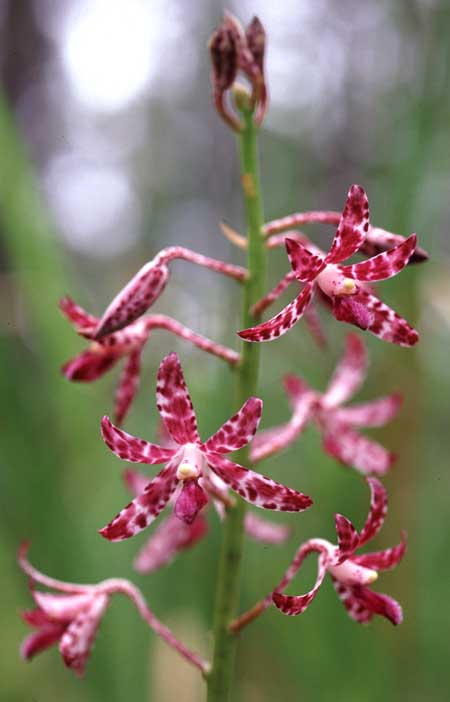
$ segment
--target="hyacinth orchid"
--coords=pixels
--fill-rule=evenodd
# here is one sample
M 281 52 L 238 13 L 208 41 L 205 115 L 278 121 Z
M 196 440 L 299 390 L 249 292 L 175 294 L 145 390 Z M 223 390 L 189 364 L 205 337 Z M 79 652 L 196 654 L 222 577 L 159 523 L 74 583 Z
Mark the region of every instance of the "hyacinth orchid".
M 244 340 L 252 342 L 270 341 L 283 335 L 302 317 L 310 302 L 317 286 L 331 301 L 333 314 L 335 318 L 369 331 L 383 340 L 405 346 L 413 346 L 418 340 L 418 334 L 407 322 L 375 296 L 363 288 L 361 283 L 381 281 L 396 275 L 406 266 L 416 247 L 416 235 L 412 234 L 399 245 L 368 260 L 345 266 L 339 265 L 344 261 L 359 251 L 365 240 L 369 226 L 369 211 L 367 198 L 363 187 L 353 185 L 349 191 L 345 207 L 329 253 L 325 257 L 312 251 L 293 239 L 286 238 L 285 242 L 289 259 L 296 278 L 301 283 L 305 284 L 298 296 L 273 318 L 257 326 L 238 332 Z
M 198 513 L 194 520 L 189 524 L 182 521 L 173 512 L 161 522 L 139 552 L 134 561 L 134 568 L 141 573 L 147 573 L 155 571 L 172 562 L 179 553 L 195 545 L 207 534 L 208 524 L 203 512 Z M 264 520 L 251 513 L 246 513 L 245 518 L 245 530 L 247 535 L 259 542 L 269 545 L 275 545 L 284 542 L 292 532 L 289 527 Z M 148 476 L 134 470 L 126 470 L 123 475 L 124 481 L 131 492 L 137 496 L 142 494 L 148 484 Z M 218 497 L 212 499 L 220 517 L 223 518 L 226 506 L 232 504 L 233 500 L 227 494 L 226 485 L 220 480 L 221 485 L 216 485 Z M 170 501 L 175 505 L 177 498 L 176 491 Z M 220 479 L 214 476 L 218 484 Z
M 83 675 L 102 618 L 110 602 L 111 596 L 115 594 L 125 595 L 133 602 L 141 616 L 154 631 L 179 653 L 203 672 L 207 671 L 207 663 L 177 640 L 170 630 L 160 622 L 148 607 L 140 591 L 130 581 L 114 578 L 103 581 L 95 585 L 68 583 L 50 577 L 37 570 L 27 559 L 28 543 L 24 543 L 19 550 L 18 560 L 21 568 L 31 579 L 31 593 L 36 605 L 36 609 L 23 611 L 23 620 L 37 631 L 24 638 L 21 648 L 21 656 L 28 660 L 57 643 L 65 665 L 79 676 Z M 43 592 L 35 589 L 36 582 L 57 592 Z
M 141 366 L 141 357 L 143 349 L 153 329 L 163 329 L 188 341 L 202 350 L 221 358 L 234 366 L 239 360 L 239 354 L 195 332 L 168 316 L 159 314 L 146 316 L 132 323 L 122 330 L 104 336 L 98 340 L 94 340 L 99 319 L 89 314 L 67 296 L 59 302 L 61 309 L 79 334 L 90 340 L 90 346 L 74 358 L 63 364 L 62 371 L 66 378 L 73 381 L 91 382 L 101 377 L 121 359 L 126 357 L 126 362 L 120 377 L 115 397 L 115 411 L 114 415 L 116 424 L 122 424 L 134 399 L 139 386 Z
M 95 336 L 96 340 L 123 328 L 140 317 L 159 297 L 165 288 L 170 276 L 168 264 L 173 260 L 182 259 L 209 269 L 232 278 L 238 281 L 242 281 L 246 278 L 247 272 L 244 268 L 198 254 L 188 249 L 177 246 L 171 246 L 162 250 L 150 261 L 144 265 L 121 291 L 114 298 L 104 313 L 97 326 Z
M 146 487 L 144 492 L 123 509 L 100 533 L 109 540 L 116 541 L 128 538 L 138 533 L 152 522 L 167 504 L 181 482 L 182 488 L 175 504 L 175 515 L 187 524 L 192 523 L 197 514 L 208 501 L 208 493 L 214 498 L 219 497 L 214 475 L 250 503 L 265 509 L 299 512 L 313 504 L 309 497 L 228 460 L 224 454 L 237 450 L 248 444 L 255 434 L 261 417 L 262 401 L 253 397 L 211 437 L 203 443 L 198 435 L 196 415 L 186 385 L 179 360 L 175 353 L 170 353 L 161 363 L 157 378 L 157 407 L 164 425 L 176 444 L 178 448 L 165 448 L 134 437 L 114 426 L 106 416 L 102 422 L 102 432 L 105 443 L 120 459 L 145 464 L 169 463 Z
M 351 617 L 358 622 L 363 623 L 370 621 L 375 614 L 382 615 L 396 625 L 402 622 L 402 610 L 400 605 L 389 596 L 372 591 L 369 586 L 377 579 L 379 571 L 390 569 L 396 566 L 402 559 L 406 550 L 406 539 L 403 533 L 401 542 L 397 546 L 381 551 L 356 556 L 355 551 L 370 541 L 382 527 L 387 510 L 387 492 L 376 478 L 367 478 L 371 493 L 371 504 L 369 514 L 362 530 L 359 534 L 349 520 L 340 514 L 336 515 L 337 546 L 323 539 L 311 539 L 300 547 L 286 573 L 272 595 L 273 602 L 279 610 L 288 615 L 297 615 L 302 613 L 317 595 L 326 573 L 330 574 L 338 595 Z M 317 579 L 315 585 L 308 593 L 298 596 L 286 596 L 283 592 L 293 579 L 306 557 L 314 551 L 319 554 Z
M 345 465 L 353 466 L 362 473 L 384 475 L 397 457 L 379 444 L 358 433 L 355 429 L 361 427 L 375 427 L 382 426 L 393 418 L 401 406 L 402 398 L 397 392 L 375 400 L 346 407 L 341 407 L 360 387 L 365 378 L 367 369 L 367 352 L 361 339 L 355 334 L 348 334 L 346 342 L 346 351 L 337 366 L 326 391 L 322 394 L 310 389 L 303 380 L 293 375 L 286 376 L 284 380 L 285 388 L 293 409 L 293 414 L 290 420 L 284 425 L 260 432 L 255 438 L 251 447 L 251 461 L 257 462 L 290 445 L 299 437 L 309 422 L 314 422 L 322 433 L 324 450 Z

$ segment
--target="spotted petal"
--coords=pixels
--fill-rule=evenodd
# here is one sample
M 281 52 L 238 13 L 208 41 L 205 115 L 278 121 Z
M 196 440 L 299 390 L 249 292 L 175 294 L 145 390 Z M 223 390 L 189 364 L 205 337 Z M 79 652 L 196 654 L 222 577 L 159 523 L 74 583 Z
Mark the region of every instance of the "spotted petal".
M 323 257 L 312 253 L 303 245 L 293 239 L 286 237 L 285 242 L 286 248 L 289 260 L 296 277 L 301 282 L 312 282 L 317 276 L 326 266 Z
M 100 530 L 100 534 L 111 541 L 118 541 L 130 538 L 145 528 L 156 518 L 166 505 L 177 487 L 178 481 L 176 474 L 178 462 L 175 458 L 147 485 L 144 492 L 127 505 L 107 526 Z
M 378 614 L 388 619 L 392 624 L 397 625 L 401 623 L 403 619 L 402 609 L 399 603 L 395 600 L 387 595 L 372 591 L 370 588 L 362 586 L 352 586 L 352 599 L 364 609 L 372 614 Z
M 338 555 L 340 563 L 349 558 L 355 551 L 359 544 L 359 535 L 350 520 L 340 514 L 336 514 L 335 519 L 336 530 L 338 538 L 339 553 Z
M 361 546 L 368 542 L 378 533 L 382 526 L 387 512 L 388 504 L 388 500 L 387 491 L 378 479 L 374 478 L 367 478 L 367 482 L 370 488 L 371 494 L 371 501 L 369 513 L 364 526 L 360 533 L 360 538 L 359 545 Z
M 121 375 L 115 397 L 115 420 L 118 425 L 122 424 L 127 414 L 135 396 L 139 386 L 141 365 L 141 359 L 142 349 L 138 349 L 130 353 Z
M 271 319 L 257 326 L 238 332 L 238 335 L 245 340 L 251 342 L 259 342 L 270 341 L 283 335 L 292 328 L 303 315 L 312 297 L 314 286 L 309 283 L 302 290 L 296 298 L 290 303 L 279 313 Z
M 349 266 L 343 266 L 339 268 L 345 277 L 355 279 L 362 282 L 374 282 L 384 280 L 394 276 L 398 273 L 406 266 L 415 250 L 417 238 L 414 233 L 403 242 L 392 249 L 369 259 Z
M 127 461 L 145 464 L 160 464 L 172 459 L 177 450 L 169 448 L 164 448 L 156 444 L 149 443 L 142 439 L 135 437 L 116 427 L 112 424 L 106 415 L 102 420 L 102 436 L 108 447 L 120 458 Z
M 171 353 L 163 359 L 158 371 L 156 393 L 158 410 L 167 430 L 174 440 L 180 445 L 188 443 L 200 443 L 200 439 L 198 434 L 196 417 L 192 402 L 186 385 L 180 362 L 176 353 Z
M 61 638 L 59 649 L 66 665 L 79 675 L 83 674 L 95 637 L 101 618 L 108 604 L 108 595 L 100 594 L 93 599 L 89 608 L 82 612 L 73 620 L 64 633 Z
M 382 426 L 391 420 L 397 413 L 402 403 L 402 396 L 398 393 L 394 393 L 388 396 L 380 398 L 376 400 L 358 404 L 336 410 L 333 414 L 334 419 L 339 422 L 353 426 L 370 427 L 377 427 Z
M 403 532 L 401 542 L 397 545 L 391 548 L 382 551 L 374 552 L 352 557 L 352 560 L 359 565 L 377 571 L 384 570 L 388 570 L 398 565 L 398 564 L 402 559 L 406 551 L 406 536 Z
M 357 185 L 352 185 L 349 191 L 344 209 L 329 253 L 325 259 L 326 263 L 339 263 L 347 259 L 358 251 L 364 242 L 369 226 L 369 208 L 367 196 L 363 188 Z
M 60 300 L 59 305 L 61 310 L 73 325 L 79 334 L 88 338 L 92 337 L 98 325 L 98 318 L 95 317 L 86 312 L 82 307 L 78 305 L 69 297 L 65 297 Z
M 346 347 L 344 355 L 338 364 L 336 368 L 326 391 L 322 398 L 322 402 L 327 408 L 336 407 L 350 398 L 358 390 L 365 378 L 366 374 L 368 361 L 365 345 L 357 334 L 348 334 L 346 340 Z
M 355 468 L 365 475 L 374 473 L 378 475 L 384 475 L 390 468 L 396 459 L 396 455 L 388 451 L 381 445 L 354 431 L 349 427 L 345 425 L 332 423 L 325 429 L 323 446 L 326 452 L 344 464 Z
M 248 444 L 254 436 L 257 430 L 261 418 L 263 402 L 259 398 L 251 397 L 245 403 L 238 412 L 222 425 L 216 433 L 205 442 L 204 446 L 205 450 L 220 453 L 226 453 L 237 450 Z
M 356 596 L 354 593 L 354 587 L 345 585 L 340 581 L 331 576 L 335 590 L 339 598 L 346 609 L 350 617 L 359 623 L 368 623 L 373 617 L 373 612 L 366 607 Z
M 258 507 L 272 510 L 294 512 L 302 511 L 312 505 L 312 500 L 304 494 L 280 484 L 267 477 L 238 465 L 220 455 L 209 452 L 207 458 L 209 466 L 230 488 L 239 494 L 242 498 Z
M 295 616 L 301 614 L 309 605 L 315 597 L 322 583 L 327 571 L 327 557 L 321 554 L 318 560 L 318 570 L 315 585 L 310 591 L 303 595 L 297 596 L 292 596 L 286 595 L 280 592 L 273 592 L 272 597 L 274 603 L 277 608 L 285 614 L 291 616 Z

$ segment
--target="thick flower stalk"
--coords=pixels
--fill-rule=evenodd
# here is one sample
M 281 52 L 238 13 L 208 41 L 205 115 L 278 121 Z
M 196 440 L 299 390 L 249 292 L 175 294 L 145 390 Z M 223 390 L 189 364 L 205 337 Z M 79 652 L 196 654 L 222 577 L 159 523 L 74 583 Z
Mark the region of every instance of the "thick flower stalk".
M 286 238 L 286 249 L 296 279 L 304 285 L 298 296 L 273 318 L 255 327 L 242 330 L 239 334 L 244 340 L 252 342 L 270 341 L 283 335 L 302 317 L 310 302 L 317 287 L 330 299 L 335 318 L 369 331 L 383 340 L 410 347 L 418 341 L 418 333 L 400 316 L 361 285 L 387 279 L 397 274 L 406 266 L 416 247 L 416 234 L 412 235 L 396 247 L 367 260 L 347 266 L 339 265 L 344 261 L 359 251 L 365 240 L 369 226 L 369 213 L 368 202 L 364 189 L 354 184 L 350 189 L 341 219 L 329 253 L 324 258 L 321 254 L 312 251 L 293 239 Z
M 305 381 L 293 375 L 286 376 L 284 380 L 285 388 L 293 410 L 292 418 L 285 424 L 258 433 L 251 445 L 251 457 L 253 462 L 257 462 L 287 447 L 297 440 L 309 423 L 315 423 L 322 435 L 324 450 L 343 464 L 354 467 L 363 474 L 384 475 L 396 459 L 396 455 L 374 441 L 360 434 L 357 430 L 361 427 L 378 427 L 384 425 L 396 415 L 401 405 L 402 399 L 397 392 L 378 399 L 346 407 L 341 406 L 349 400 L 362 384 L 366 376 L 368 361 L 367 354 L 363 341 L 355 334 L 348 334 L 345 353 L 336 368 L 326 391 L 322 394 L 309 388 Z
M 167 627 L 161 623 L 149 608 L 139 590 L 127 580 L 113 578 L 101 582 L 95 585 L 67 583 L 45 575 L 32 566 L 27 559 L 28 544 L 23 544 L 19 551 L 19 565 L 31 580 L 31 593 L 36 605 L 36 609 L 24 611 L 23 619 L 36 630 L 23 641 L 21 649 L 22 656 L 28 660 L 53 645 L 57 644 L 65 664 L 78 675 L 83 675 L 102 618 L 110 603 L 111 595 L 120 594 L 127 596 L 133 603 L 141 616 L 157 635 L 162 638 L 181 655 L 203 673 L 207 673 L 209 665 L 202 657 L 188 649 L 183 643 L 179 641 Z M 36 582 L 56 592 L 42 592 L 35 589 Z
M 60 301 L 60 307 L 79 334 L 91 341 L 88 348 L 63 365 L 62 371 L 66 378 L 73 381 L 89 382 L 97 380 L 113 367 L 122 358 L 126 359 L 116 392 L 114 417 L 117 425 L 123 423 L 138 390 L 140 379 L 142 352 L 153 330 L 163 329 L 185 340 L 204 351 L 223 359 L 233 367 L 238 363 L 240 357 L 238 353 L 195 332 L 169 316 L 160 314 L 148 315 L 133 322 L 121 330 L 104 336 L 100 340 L 95 339 L 99 319 L 89 314 L 67 297 Z
M 132 436 L 114 426 L 106 416 L 102 422 L 102 432 L 105 442 L 112 451 L 123 460 L 145 464 L 167 463 L 166 467 L 152 480 L 148 483 L 143 493 L 124 508 L 100 533 L 110 541 L 117 541 L 133 536 L 149 525 L 165 507 L 179 485 L 181 490 L 175 504 L 175 515 L 188 524 L 193 522 L 198 513 L 208 501 L 208 496 L 217 497 L 221 490 L 215 483 L 216 476 L 248 502 L 265 509 L 295 512 L 301 511 L 313 504 L 309 497 L 229 460 L 223 455 L 237 450 L 248 444 L 255 434 L 261 417 L 262 401 L 257 398 L 249 398 L 237 413 L 232 417 L 206 442 L 202 442 L 198 434 L 196 417 L 177 355 L 173 352 L 163 360 L 158 371 L 156 396 L 158 410 L 166 428 L 178 448 L 165 448 Z
M 327 573 L 331 576 L 336 591 L 348 613 L 356 622 L 365 623 L 369 621 L 377 614 L 386 618 L 396 625 L 401 623 L 403 616 L 401 606 L 390 596 L 373 591 L 370 586 L 378 579 L 378 572 L 396 567 L 406 552 L 406 537 L 403 532 L 399 545 L 381 551 L 355 555 L 356 551 L 374 538 L 382 527 L 387 511 L 388 500 L 386 490 L 376 478 L 367 478 L 371 493 L 371 501 L 369 513 L 362 530 L 358 533 L 351 522 L 344 516 L 337 514 L 335 520 L 338 542 L 337 546 L 324 539 L 311 539 L 300 546 L 284 576 L 272 593 L 232 623 L 231 629 L 237 632 L 265 611 L 272 603 L 285 614 L 292 616 L 302 614 L 316 596 Z M 313 588 L 305 594 L 296 596 L 286 595 L 284 591 L 292 581 L 307 556 L 313 553 L 319 553 L 317 578 Z

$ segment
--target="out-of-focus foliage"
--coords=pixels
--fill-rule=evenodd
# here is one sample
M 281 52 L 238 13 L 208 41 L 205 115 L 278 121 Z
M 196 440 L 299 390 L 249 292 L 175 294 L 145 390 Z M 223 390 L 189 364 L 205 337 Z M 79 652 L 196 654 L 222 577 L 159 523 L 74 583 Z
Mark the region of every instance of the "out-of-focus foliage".
M 70 0 L 3 2 L 0 14 L 0 52 L 4 98 L 0 103 L 1 349 L 1 450 L 2 680 L 0 698 L 6 702 L 29 700 L 92 702 L 199 700 L 203 683 L 144 628 L 127 602 L 114 603 L 103 625 L 84 681 L 75 680 L 53 650 L 27 666 L 18 658 L 18 645 L 26 630 L 17 612 L 31 603 L 26 581 L 15 565 L 16 547 L 24 537 L 33 539 L 31 558 L 41 568 L 62 579 L 93 581 L 115 574 L 135 578 L 157 613 L 193 646 L 208 650 L 220 529 L 214 522 L 209 538 L 165 570 L 148 577 L 133 575 L 130 562 L 146 535 L 120 544 L 108 544 L 95 533 L 125 501 L 120 464 L 105 448 L 99 436 L 99 418 L 112 407 L 112 376 L 90 386 L 67 383 L 58 367 L 83 346 L 57 309 L 58 298 L 68 293 L 96 315 L 137 268 L 164 245 L 177 243 L 240 263 L 242 257 L 219 234 L 218 219 L 243 227 L 235 142 L 211 108 L 206 41 L 223 9 L 215 2 Z M 380 620 L 365 628 L 350 621 L 328 584 L 305 615 L 291 620 L 272 610 L 248 629 L 240 644 L 237 700 L 265 702 L 287 698 L 309 700 L 443 700 L 449 687 L 448 662 L 450 564 L 448 560 L 450 375 L 447 350 L 450 342 L 449 228 L 450 134 L 450 7 L 445 0 L 361 2 L 247 0 L 230 6 L 246 21 L 257 12 L 269 33 L 268 79 L 273 102 L 261 138 L 262 173 L 267 218 L 302 209 L 340 209 L 350 183 L 362 183 L 369 194 L 373 223 L 403 234 L 417 231 L 421 244 L 431 250 L 432 261 L 389 282 L 389 303 L 419 327 L 423 336 L 416 350 L 404 350 L 367 338 L 372 361 L 364 398 L 399 388 L 407 397 L 400 419 L 376 435 L 401 456 L 386 482 L 390 495 L 390 514 L 379 548 L 394 542 L 403 526 L 409 533 L 409 554 L 400 568 L 383 579 L 383 587 L 404 604 L 405 622 L 398 630 Z M 333 514 L 338 510 L 360 525 L 367 510 L 367 490 L 358 477 L 321 454 L 317 436 L 309 431 L 298 445 L 264 465 L 265 472 L 315 497 L 315 507 L 303 515 L 282 517 L 294 525 L 293 543 L 275 549 L 248 543 L 245 556 L 243 607 L 274 586 L 299 541 L 314 535 L 333 538 Z M 148 345 L 141 391 L 126 426 L 131 432 L 151 438 L 155 371 L 164 353 L 179 351 L 205 437 L 230 413 L 230 370 L 161 332 Z M 181 262 L 174 266 L 173 280 L 156 307 L 209 336 L 235 346 L 239 296 L 233 284 Z M 261 394 L 265 402 L 265 427 L 288 416 L 279 377 L 288 370 L 302 375 L 321 388 L 342 349 L 345 328 L 328 321 L 329 350 L 318 352 L 302 323 L 279 342 L 264 346 Z M 288 268 L 284 252 L 274 252 L 271 261 L 271 283 Z M 313 579 L 313 564 L 308 578 L 302 575 L 296 591 L 306 590 Z M 319 240 L 329 241 L 330 231 L 322 229 Z

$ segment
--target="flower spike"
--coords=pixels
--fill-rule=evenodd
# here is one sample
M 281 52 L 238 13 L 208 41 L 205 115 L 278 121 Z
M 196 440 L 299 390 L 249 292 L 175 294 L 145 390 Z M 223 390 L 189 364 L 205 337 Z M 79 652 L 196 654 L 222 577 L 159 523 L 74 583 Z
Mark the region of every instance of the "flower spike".
M 389 452 L 379 444 L 359 434 L 357 430 L 361 427 L 371 427 L 382 426 L 395 416 L 401 405 L 401 396 L 396 393 L 371 401 L 346 407 L 342 406 L 361 386 L 367 371 L 367 354 L 363 341 L 354 333 L 347 336 L 345 353 L 335 370 L 325 393 L 321 394 L 310 389 L 303 380 L 292 375 L 285 376 L 285 386 L 293 411 L 292 417 L 286 424 L 259 433 L 251 445 L 251 461 L 257 462 L 288 446 L 298 438 L 310 422 L 314 422 L 322 434 L 324 450 L 343 464 L 355 467 L 361 473 L 383 475 L 388 471 L 396 458 L 395 454 Z
M 157 406 L 166 429 L 177 447 L 165 448 L 136 438 L 117 428 L 105 417 L 102 422 L 102 431 L 105 442 L 116 455 L 124 460 L 141 463 L 161 463 L 168 461 L 167 466 L 152 480 L 147 484 L 143 492 L 121 511 L 114 520 L 100 531 L 101 535 L 112 541 L 129 538 L 143 529 L 161 512 L 179 485 L 183 486 L 175 503 L 175 514 L 186 523 L 191 524 L 206 502 L 210 493 L 213 499 L 218 496 L 213 484 L 217 478 L 252 504 L 266 509 L 299 512 L 313 504 L 309 497 L 228 460 L 223 454 L 239 449 L 250 441 L 255 434 L 261 417 L 262 401 L 257 398 L 250 398 L 237 413 L 204 443 L 199 438 L 195 414 L 178 357 L 174 352 L 163 359 L 158 373 L 157 388 Z
M 305 284 L 298 297 L 272 319 L 257 326 L 237 332 L 244 340 L 252 342 L 270 341 L 286 333 L 303 315 L 317 287 L 332 302 L 334 316 L 340 321 L 350 323 L 370 332 L 384 340 L 404 346 L 413 346 L 418 340 L 418 334 L 408 323 L 363 287 L 365 282 L 385 280 L 399 273 L 407 264 L 416 249 L 416 234 L 412 235 L 392 249 L 363 262 L 348 266 L 338 265 L 360 250 L 363 245 L 369 229 L 369 213 L 367 197 L 362 187 L 353 184 L 349 191 L 346 203 L 330 251 L 326 256 L 305 246 L 297 240 L 286 238 L 285 243 L 292 269 L 298 282 Z M 269 296 L 271 302 L 283 286 L 279 285 Z

